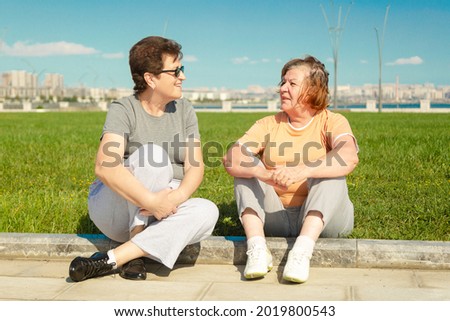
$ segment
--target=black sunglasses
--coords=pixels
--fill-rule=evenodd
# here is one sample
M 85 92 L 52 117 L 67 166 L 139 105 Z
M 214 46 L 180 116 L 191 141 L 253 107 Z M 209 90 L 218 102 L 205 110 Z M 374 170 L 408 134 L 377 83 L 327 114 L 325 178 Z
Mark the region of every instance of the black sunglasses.
M 184 73 L 184 66 L 180 66 L 182 67 L 177 67 L 176 69 L 172 70 L 161 70 L 161 73 L 168 72 L 174 72 L 175 77 L 179 77 L 181 71 L 182 72 Z

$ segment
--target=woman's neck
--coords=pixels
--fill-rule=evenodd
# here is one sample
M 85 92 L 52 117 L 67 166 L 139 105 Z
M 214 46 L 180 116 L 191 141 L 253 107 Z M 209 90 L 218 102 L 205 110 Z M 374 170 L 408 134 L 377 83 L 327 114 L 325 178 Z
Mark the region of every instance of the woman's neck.
M 301 110 L 297 109 L 295 114 L 292 115 L 288 114 L 288 118 L 291 125 L 296 128 L 301 128 L 309 124 L 310 122 L 314 117 L 318 111 L 318 110 L 317 110 L 309 108 Z
M 144 92 L 140 94 L 139 94 L 138 98 L 141 103 L 142 106 L 147 113 L 153 116 L 159 117 L 163 115 L 166 107 L 166 105 L 170 102 L 159 99 L 152 93 L 154 92 Z

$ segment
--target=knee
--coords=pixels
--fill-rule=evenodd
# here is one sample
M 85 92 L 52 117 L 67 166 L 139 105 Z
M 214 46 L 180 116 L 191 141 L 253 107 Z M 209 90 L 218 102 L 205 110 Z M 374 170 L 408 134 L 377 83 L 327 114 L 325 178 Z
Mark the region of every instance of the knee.
M 208 223 L 208 225 L 215 225 L 218 219 L 219 215 L 219 210 L 216 204 L 209 200 L 205 199 L 198 198 L 194 198 L 193 201 L 195 201 L 195 206 L 197 207 L 196 214 L 201 216 L 203 221 Z
M 308 178 L 307 183 L 309 192 L 313 192 L 318 193 L 322 192 L 325 195 L 332 195 L 336 198 L 341 198 L 348 194 L 348 190 L 346 182 L 346 177 L 337 177 L 335 178 Z
M 219 217 L 219 210 L 216 204 L 209 200 L 203 200 L 205 201 L 204 204 L 205 210 L 210 218 L 211 222 L 215 225 Z
M 142 147 L 144 151 L 144 155 L 146 155 L 148 159 L 148 163 L 154 167 L 158 167 L 170 165 L 170 162 L 168 154 L 161 146 L 154 144 L 146 144 L 142 146 Z
M 119 243 L 124 243 L 130 239 L 129 229 L 124 226 L 118 226 L 114 225 L 112 220 L 110 221 L 104 219 L 100 219 L 96 216 L 90 215 L 90 218 L 95 225 L 100 231 L 103 234 L 110 239 Z
M 346 184 L 346 177 L 344 176 L 340 177 L 330 178 L 308 178 L 307 181 L 309 187 L 311 187 L 319 184 L 324 185 L 341 185 Z
M 160 146 L 156 144 L 150 143 L 139 146 L 139 148 L 130 155 L 129 160 L 132 164 L 137 162 L 141 167 L 145 167 L 148 165 L 151 167 L 157 168 L 166 166 L 170 164 L 169 156 L 165 150 Z
M 262 185 L 260 184 L 264 184 L 256 178 L 234 178 L 234 193 L 236 198 L 238 199 L 244 196 L 245 195 L 253 195 L 260 194 L 262 190 Z
M 235 177 L 234 180 L 234 187 L 237 188 L 244 186 L 249 187 L 247 186 L 252 186 L 259 181 L 258 180 L 258 179 L 253 177 L 251 178 L 247 178 Z

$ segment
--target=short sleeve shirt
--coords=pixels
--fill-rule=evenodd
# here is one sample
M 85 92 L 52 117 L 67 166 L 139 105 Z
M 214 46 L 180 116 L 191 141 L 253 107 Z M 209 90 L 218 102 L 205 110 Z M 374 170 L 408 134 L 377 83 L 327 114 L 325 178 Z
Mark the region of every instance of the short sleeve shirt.
M 340 114 L 334 113 L 327 110 L 322 110 L 316 114 L 309 124 L 299 129 L 293 127 L 289 122 L 287 114 L 283 112 L 260 119 L 237 141 L 244 146 L 254 155 L 259 156 L 262 162 L 267 169 L 273 169 L 278 166 L 294 166 L 302 164 L 313 166 L 316 161 L 336 146 L 334 145 L 337 139 L 343 135 L 350 135 L 354 137 L 349 123 L 345 117 Z M 306 180 L 290 185 L 287 190 L 275 189 L 285 207 L 290 207 L 301 206 L 306 198 L 308 193 Z
M 167 151 L 174 170 L 174 178 L 181 179 L 184 177 L 184 163 L 186 142 L 190 139 L 200 139 L 197 117 L 191 103 L 185 99 L 181 99 L 170 102 L 166 107 L 164 114 L 159 117 L 152 116 L 146 112 L 136 96 L 132 95 L 113 102 L 110 105 L 104 125 L 102 134 L 102 138 L 105 133 L 113 133 L 121 135 L 125 138 L 126 143 L 124 157 L 125 160 L 142 145 L 151 143 L 156 144 L 162 147 Z

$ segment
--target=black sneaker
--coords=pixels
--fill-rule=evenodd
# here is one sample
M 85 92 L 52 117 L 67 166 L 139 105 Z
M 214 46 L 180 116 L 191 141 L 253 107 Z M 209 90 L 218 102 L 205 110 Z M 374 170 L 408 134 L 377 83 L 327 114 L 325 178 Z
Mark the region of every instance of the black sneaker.
M 145 264 L 142 258 L 138 258 L 130 261 L 123 265 L 120 272 L 120 276 L 125 279 L 134 280 L 145 280 L 147 275 L 146 273 L 146 269 Z
M 71 279 L 76 282 L 82 281 L 91 278 L 102 276 L 111 273 L 115 268 L 115 264 L 108 264 L 107 262 L 109 258 L 106 252 L 95 252 L 90 258 L 76 257 L 71 263 L 69 269 L 69 274 Z

